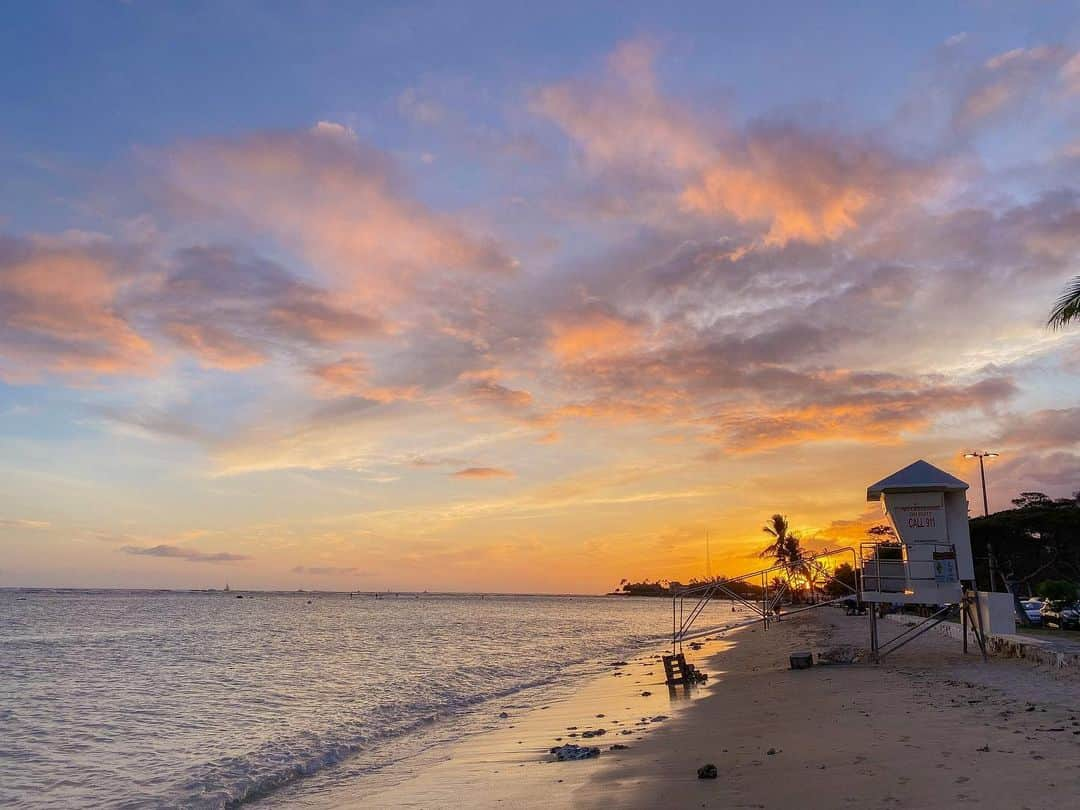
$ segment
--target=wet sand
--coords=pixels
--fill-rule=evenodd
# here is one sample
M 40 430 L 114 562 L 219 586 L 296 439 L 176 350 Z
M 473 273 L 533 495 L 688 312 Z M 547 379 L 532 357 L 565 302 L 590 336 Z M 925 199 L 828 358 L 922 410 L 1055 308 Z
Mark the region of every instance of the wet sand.
M 769 631 L 746 628 L 693 654 L 711 679 L 707 688 L 669 690 L 663 683 L 663 667 L 653 651 L 588 682 L 544 708 L 517 714 L 511 705 L 490 732 L 467 739 L 448 751 L 430 751 L 403 765 L 407 776 L 373 790 L 371 781 L 346 795 L 336 790 L 325 806 L 419 808 L 469 807 L 618 808 L 714 807 L 721 808 L 944 808 L 967 804 L 1016 810 L 1075 805 L 1080 792 L 1080 681 L 1074 676 L 1056 675 L 1021 661 L 963 656 L 958 642 L 930 632 L 881 664 L 821 665 L 800 672 L 788 669 L 788 654 L 797 650 L 820 651 L 843 644 L 866 646 L 868 620 L 828 608 L 771 625 Z M 551 762 L 546 750 L 565 741 L 601 747 L 599 758 L 576 762 Z M 698 780 L 696 770 L 707 762 L 718 766 L 718 780 Z M 583 740 L 582 732 L 600 727 L 606 734 Z M 885 639 L 901 628 L 882 622 Z M 625 750 L 608 750 L 615 743 L 630 746 Z
M 603 767 L 620 762 L 638 746 L 679 717 L 686 715 L 710 692 L 711 684 L 668 688 L 660 655 L 668 650 L 652 647 L 619 663 L 612 659 L 601 660 L 604 673 L 553 691 L 551 700 L 530 710 L 511 702 L 492 708 L 491 729 L 462 740 L 448 750 L 424 751 L 386 771 L 358 780 L 344 790 L 339 787 L 322 797 L 304 795 L 303 808 L 403 808 L 572 807 L 576 791 L 584 787 Z M 566 743 L 601 748 L 599 758 L 565 762 L 553 762 L 548 750 Z M 686 649 L 687 661 L 699 663 L 732 645 L 718 637 L 700 641 L 701 650 Z

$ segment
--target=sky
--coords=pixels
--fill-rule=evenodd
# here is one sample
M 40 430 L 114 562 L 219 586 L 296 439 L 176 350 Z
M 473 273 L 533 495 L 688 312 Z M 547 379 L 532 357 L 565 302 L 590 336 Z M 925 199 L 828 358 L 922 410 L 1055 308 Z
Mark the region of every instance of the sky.
M 0 586 L 38 586 L 604 592 L 625 579 L 703 577 L 708 531 L 714 574 L 753 570 L 768 516 L 781 511 L 812 547 L 855 543 L 881 517 L 865 486 L 921 457 L 971 482 L 972 509 L 979 507 L 978 473 L 964 450 L 997 450 L 987 469 L 991 511 L 1026 489 L 1067 497 L 1080 488 L 1080 329 L 1046 330 L 1050 305 L 1080 266 L 1080 8 L 1073 2 L 843 3 L 170 3 L 132 2 L 20 3 L 5 11 L 0 56 Z

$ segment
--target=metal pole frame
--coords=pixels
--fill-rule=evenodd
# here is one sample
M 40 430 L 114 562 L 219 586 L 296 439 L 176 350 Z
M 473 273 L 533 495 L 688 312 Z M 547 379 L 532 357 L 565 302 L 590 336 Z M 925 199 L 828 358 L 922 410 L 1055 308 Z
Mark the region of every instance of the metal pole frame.
M 780 563 L 736 577 L 727 578 L 685 588 L 673 594 L 672 614 L 673 618 L 672 650 L 681 649 L 682 641 L 706 635 L 712 632 L 738 628 L 747 623 L 740 623 L 697 632 L 691 635 L 689 631 L 711 600 L 719 594 L 723 594 L 753 611 L 759 617 L 747 622 L 751 624 L 760 622 L 768 630 L 770 612 L 778 605 L 791 586 L 785 583 L 784 588 L 778 588 L 770 601 L 767 582 L 769 574 L 779 571 L 790 573 L 792 566 L 787 563 Z M 852 546 L 832 550 L 826 549 L 799 561 L 825 575 L 826 583 L 834 581 L 839 583 L 852 594 L 859 596 L 858 579 L 854 588 L 828 573 L 821 560 L 850 554 L 858 578 L 858 555 Z M 762 603 L 752 602 L 734 591 L 727 583 L 744 582 L 760 576 L 761 580 Z M 825 602 L 815 603 L 807 607 L 792 611 L 788 615 L 835 603 L 850 597 L 844 596 Z M 698 601 L 687 615 L 684 611 L 684 599 L 698 595 Z M 676 600 L 680 603 L 677 612 L 675 604 Z
M 883 644 L 878 643 L 875 637 L 874 646 L 875 661 L 879 663 L 887 655 L 899 649 L 947 619 L 949 615 L 956 609 L 956 605 L 947 605 L 932 615 L 913 625 L 903 632 Z M 876 624 L 874 634 L 876 637 Z

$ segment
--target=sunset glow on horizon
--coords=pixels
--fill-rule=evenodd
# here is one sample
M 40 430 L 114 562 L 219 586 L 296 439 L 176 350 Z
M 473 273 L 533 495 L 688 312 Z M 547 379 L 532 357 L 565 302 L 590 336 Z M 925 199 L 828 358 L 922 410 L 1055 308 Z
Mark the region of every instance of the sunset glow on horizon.
M 544 592 L 602 593 L 628 579 L 704 577 L 707 530 L 714 574 L 754 569 L 768 516 L 780 511 L 813 548 L 854 543 L 881 517 L 865 486 L 921 457 L 970 483 L 973 513 L 981 513 L 978 468 L 963 452 L 988 447 L 1002 454 L 987 464 L 991 511 L 1026 489 L 1065 497 L 1080 489 L 1080 328 L 1046 329 L 1049 307 L 1080 266 L 1080 18 L 1070 4 L 920 4 L 890 9 L 790 4 L 514 8 L 496 4 L 278 7 L 260 3 L 174 4 L 24 4 L 0 38 L 0 175 L 0 586 L 43 586 Z

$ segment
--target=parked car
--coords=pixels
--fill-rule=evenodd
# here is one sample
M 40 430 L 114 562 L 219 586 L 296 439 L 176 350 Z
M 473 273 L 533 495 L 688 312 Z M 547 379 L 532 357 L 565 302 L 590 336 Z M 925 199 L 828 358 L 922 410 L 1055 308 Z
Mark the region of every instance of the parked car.
M 1060 629 L 1080 629 L 1080 609 L 1075 603 L 1067 602 L 1048 602 L 1043 603 L 1041 613 L 1043 624 Z
M 1027 618 L 1029 625 L 1035 627 L 1043 626 L 1043 619 L 1041 611 L 1042 607 L 1042 602 L 1029 600 L 1021 602 L 1021 606 Z

